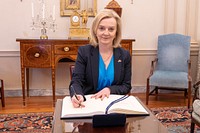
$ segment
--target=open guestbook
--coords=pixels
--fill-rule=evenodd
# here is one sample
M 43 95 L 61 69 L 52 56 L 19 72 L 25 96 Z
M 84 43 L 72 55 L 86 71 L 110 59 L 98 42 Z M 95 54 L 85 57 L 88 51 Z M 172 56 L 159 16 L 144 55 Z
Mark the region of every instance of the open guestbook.
M 134 96 L 122 95 L 110 95 L 109 98 L 104 98 L 103 100 L 99 99 L 91 98 L 92 95 L 85 95 L 86 99 L 86 101 L 81 104 L 84 104 L 86 106 L 82 108 L 74 108 L 71 101 L 71 97 L 69 96 L 65 96 L 67 97 L 63 98 L 62 106 L 61 119 L 72 118 L 86 118 L 94 116 L 92 115 L 104 114 L 117 113 L 129 115 L 134 115 L 145 116 L 150 114 L 147 111 L 139 101 Z

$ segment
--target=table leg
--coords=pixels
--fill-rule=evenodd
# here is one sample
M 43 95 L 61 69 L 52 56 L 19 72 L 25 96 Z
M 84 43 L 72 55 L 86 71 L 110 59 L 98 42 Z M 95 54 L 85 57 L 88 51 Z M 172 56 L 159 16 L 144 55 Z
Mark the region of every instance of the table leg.
M 29 97 L 29 68 L 26 68 L 26 81 L 27 93 L 27 97 Z
M 22 90 L 23 102 L 24 107 L 25 105 L 25 68 L 23 66 L 21 69 L 21 76 L 22 86 Z
M 56 103 L 55 98 L 55 68 L 52 68 L 52 89 L 53 101 L 53 105 L 55 108 L 55 101 Z

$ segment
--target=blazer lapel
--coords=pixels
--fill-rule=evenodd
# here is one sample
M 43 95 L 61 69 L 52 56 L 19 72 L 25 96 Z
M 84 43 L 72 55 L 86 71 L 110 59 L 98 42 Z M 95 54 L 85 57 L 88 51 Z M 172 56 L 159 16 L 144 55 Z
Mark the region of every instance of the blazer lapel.
M 114 82 L 112 82 L 116 84 L 117 82 L 118 81 L 119 81 L 121 73 L 121 68 L 122 64 L 121 53 L 119 49 L 118 48 L 114 48 Z
M 93 81 L 94 87 L 96 90 L 98 82 L 98 78 L 99 68 L 98 70 L 99 66 L 99 48 L 97 47 L 98 48 L 93 48 L 93 50 L 91 52 L 91 66 Z

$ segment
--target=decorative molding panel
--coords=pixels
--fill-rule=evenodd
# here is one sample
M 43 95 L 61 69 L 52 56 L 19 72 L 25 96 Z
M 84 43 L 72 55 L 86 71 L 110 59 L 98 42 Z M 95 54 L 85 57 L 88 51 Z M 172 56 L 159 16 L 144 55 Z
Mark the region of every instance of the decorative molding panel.
M 20 52 L 18 51 L 0 51 L 0 57 L 19 57 L 20 56 Z
M 52 90 L 50 89 L 31 89 L 30 92 L 30 96 L 52 96 Z M 8 97 L 22 96 L 22 92 L 21 89 L 16 89 L 18 90 L 5 90 L 5 96 Z M 145 93 L 146 91 L 146 87 L 144 86 L 132 86 L 131 93 Z M 56 96 L 64 96 L 69 95 L 69 90 L 65 88 L 61 89 L 60 87 L 60 89 L 56 89 Z
M 198 16 L 197 18 L 199 11 L 199 0 L 172 0 L 174 1 L 169 0 L 165 0 L 165 5 L 164 20 L 165 24 L 164 25 L 164 33 L 181 33 L 186 35 L 190 35 L 192 37 L 192 41 L 197 41 L 197 37 L 198 21 Z
M 134 50 L 133 48 L 132 52 L 132 56 L 152 56 L 156 55 L 156 51 L 158 50 L 138 50 L 140 49 Z M 20 52 L 18 51 L 0 51 L 0 57 L 20 57 Z M 198 51 L 199 51 L 199 46 L 198 42 L 191 42 L 191 53 Z

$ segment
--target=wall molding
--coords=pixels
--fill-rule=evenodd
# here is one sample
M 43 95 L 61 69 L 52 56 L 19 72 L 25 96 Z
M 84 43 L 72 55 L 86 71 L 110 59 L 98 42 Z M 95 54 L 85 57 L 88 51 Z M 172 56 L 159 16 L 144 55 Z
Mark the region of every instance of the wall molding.
M 29 91 L 29 95 L 32 96 L 52 96 L 52 89 L 30 89 Z M 4 90 L 5 96 L 6 97 L 15 97 L 22 96 L 22 91 L 20 87 L 19 89 L 11 90 L 12 89 L 8 90 Z M 69 90 L 65 88 L 61 89 L 56 89 L 56 93 L 54 93 L 58 96 L 65 95 L 69 95 Z
M 30 89 L 29 93 L 31 97 L 32 96 L 52 96 L 52 89 Z M 17 89 L 13 90 L 4 90 L 5 96 L 6 97 L 20 97 L 18 96 L 22 97 L 22 90 L 20 89 L 15 90 Z M 133 86 L 131 90 L 131 93 L 145 93 L 146 91 L 146 87 L 144 86 Z M 69 95 L 69 90 L 66 88 L 59 88 L 61 89 L 56 89 L 56 91 L 55 95 L 58 96 L 62 96 Z
M 30 92 L 30 96 L 52 96 L 52 90 L 50 89 L 31 89 Z M 5 97 L 22 97 L 22 93 L 21 89 L 17 89 L 19 90 L 5 90 Z M 132 86 L 131 93 L 146 93 L 146 86 Z M 69 95 L 69 90 L 65 88 L 61 89 L 56 89 L 56 91 L 55 95 L 58 96 L 65 96 Z M 171 91 L 165 90 L 160 91 L 166 93 L 170 92 Z M 174 93 L 178 92 L 177 93 L 180 91 L 176 91 Z M 152 87 L 151 90 L 153 89 Z
M 20 52 L 18 51 L 0 51 L 0 57 L 19 57 L 20 56 Z
M 137 50 L 132 50 L 132 56 L 155 56 L 157 51 L 158 50 L 152 50 L 148 49 L 150 50 L 142 49 L 135 49 Z M 20 51 L 0 51 L 0 57 L 20 57 Z M 191 42 L 191 54 L 193 54 L 195 52 L 199 51 L 199 46 L 198 42 Z

